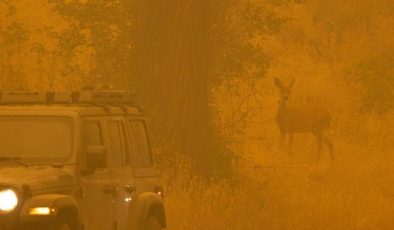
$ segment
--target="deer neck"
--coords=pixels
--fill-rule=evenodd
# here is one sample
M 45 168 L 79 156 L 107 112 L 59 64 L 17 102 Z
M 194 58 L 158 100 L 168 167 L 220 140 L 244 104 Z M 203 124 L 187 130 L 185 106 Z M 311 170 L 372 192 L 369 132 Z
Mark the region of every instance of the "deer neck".
M 282 99 L 279 103 L 279 104 L 276 117 L 278 119 L 276 120 L 281 120 L 285 114 L 287 109 L 287 101 L 283 100 Z

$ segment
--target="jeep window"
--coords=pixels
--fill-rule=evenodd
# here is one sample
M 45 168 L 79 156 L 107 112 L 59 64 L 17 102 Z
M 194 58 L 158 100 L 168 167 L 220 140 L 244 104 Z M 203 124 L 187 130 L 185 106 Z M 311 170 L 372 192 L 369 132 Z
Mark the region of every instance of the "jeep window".
M 40 161 L 40 159 L 52 159 L 59 160 L 68 158 L 72 152 L 73 142 L 73 121 L 71 117 L 27 116 L 0 116 L 0 156 L 7 157 L 15 157 L 33 161 Z
M 97 122 L 88 122 L 90 123 L 86 123 L 84 127 L 84 145 L 89 146 L 102 146 L 103 144 L 101 131 L 100 124 Z
M 153 164 L 147 135 L 145 125 L 143 122 L 139 121 L 130 120 L 129 122 L 128 120 L 128 127 L 130 135 L 130 141 L 131 145 L 132 153 L 134 157 L 134 164 L 136 168 L 148 168 L 152 166 Z
M 126 144 L 123 124 L 119 121 L 110 121 L 108 125 L 110 141 L 111 149 L 112 166 L 116 168 L 126 167 L 130 165 L 130 158 L 128 153 Z

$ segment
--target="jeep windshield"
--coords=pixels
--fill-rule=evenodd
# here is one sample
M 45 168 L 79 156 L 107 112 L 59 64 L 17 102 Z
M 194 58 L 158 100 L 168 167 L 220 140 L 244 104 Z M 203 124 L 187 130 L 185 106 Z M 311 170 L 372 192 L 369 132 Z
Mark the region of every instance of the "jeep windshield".
M 7 159 L 19 159 L 24 161 L 41 163 L 46 161 L 57 162 L 68 159 L 72 152 L 73 140 L 73 119 L 69 117 L 43 116 L 0 116 L 0 158 Z

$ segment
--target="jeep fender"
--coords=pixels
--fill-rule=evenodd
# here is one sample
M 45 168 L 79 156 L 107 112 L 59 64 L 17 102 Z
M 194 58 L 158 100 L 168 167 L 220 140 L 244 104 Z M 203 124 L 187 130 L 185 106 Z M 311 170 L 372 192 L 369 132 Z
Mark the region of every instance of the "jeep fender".
M 79 219 L 79 215 L 77 205 L 73 197 L 65 195 L 55 194 L 47 194 L 45 195 L 40 195 L 29 198 L 24 203 L 19 216 L 20 221 L 24 222 L 31 221 L 51 221 L 55 220 L 59 215 L 64 214 L 71 215 L 77 225 Z M 53 208 L 55 211 L 49 215 L 43 216 L 35 216 L 29 214 L 31 208 L 35 208 L 36 207 L 46 207 Z
M 143 193 L 139 195 L 131 208 L 131 217 L 128 226 L 132 226 L 132 228 L 129 227 L 128 229 L 138 230 L 142 230 L 149 215 L 155 215 L 161 223 L 162 227 L 166 227 L 166 221 L 164 208 L 163 201 L 160 195 L 152 192 L 146 192 L 148 193 Z

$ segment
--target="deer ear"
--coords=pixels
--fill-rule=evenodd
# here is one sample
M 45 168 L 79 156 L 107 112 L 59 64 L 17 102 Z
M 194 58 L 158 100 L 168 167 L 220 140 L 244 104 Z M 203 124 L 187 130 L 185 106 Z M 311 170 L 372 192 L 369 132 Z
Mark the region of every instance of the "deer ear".
M 278 88 L 282 89 L 283 87 L 282 83 L 281 82 L 278 78 L 275 78 L 275 84 Z

